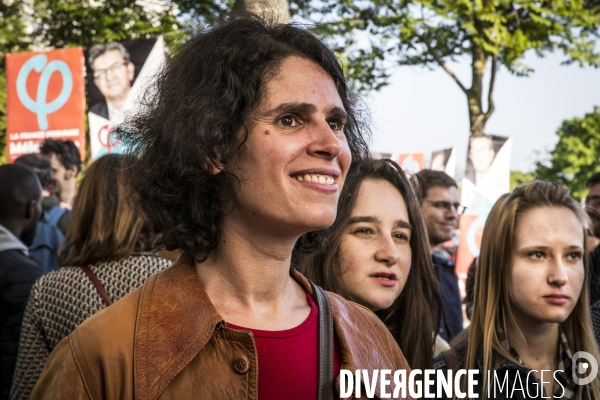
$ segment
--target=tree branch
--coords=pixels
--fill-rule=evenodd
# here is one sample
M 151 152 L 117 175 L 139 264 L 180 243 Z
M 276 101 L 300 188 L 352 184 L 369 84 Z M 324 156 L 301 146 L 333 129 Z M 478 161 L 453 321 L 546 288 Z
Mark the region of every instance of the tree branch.
M 447 74 L 450 75 L 457 84 L 465 94 L 469 91 L 462 83 L 459 79 L 447 66 L 439 56 L 435 50 L 427 40 L 424 36 L 417 33 L 417 35 L 422 42 L 424 43 L 427 48 L 429 53 L 440 67 L 442 67 Z
M 491 73 L 488 94 L 488 108 L 485 114 L 485 120 L 487 121 L 495 109 L 495 105 L 493 99 L 493 93 L 496 75 L 497 70 L 498 54 L 494 54 L 492 57 Z

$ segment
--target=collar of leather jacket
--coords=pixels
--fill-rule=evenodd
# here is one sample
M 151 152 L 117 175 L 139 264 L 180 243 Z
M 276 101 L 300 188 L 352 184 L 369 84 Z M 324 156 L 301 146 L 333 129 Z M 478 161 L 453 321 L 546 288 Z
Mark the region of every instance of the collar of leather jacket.
M 217 329 L 228 329 L 197 279 L 192 258 L 181 256 L 172 267 L 149 279 L 142 289 L 138 310 L 135 331 L 134 354 L 134 371 L 135 391 L 140 398 L 156 398 L 169 383 L 199 352 L 207 343 Z M 387 369 L 393 372 L 397 369 L 407 369 L 407 375 L 410 371 L 407 363 L 390 334 L 377 317 L 364 307 L 350 302 L 337 295 L 328 292 L 333 314 L 335 333 L 339 343 L 341 368 L 350 370 L 365 369 L 371 372 L 376 369 Z M 308 280 L 292 268 L 289 273 L 302 287 L 308 293 L 313 296 Z M 379 389 L 380 380 L 376 379 L 376 393 L 380 393 Z M 339 393 L 339 378 L 336 385 Z M 395 387 L 392 380 L 391 391 Z

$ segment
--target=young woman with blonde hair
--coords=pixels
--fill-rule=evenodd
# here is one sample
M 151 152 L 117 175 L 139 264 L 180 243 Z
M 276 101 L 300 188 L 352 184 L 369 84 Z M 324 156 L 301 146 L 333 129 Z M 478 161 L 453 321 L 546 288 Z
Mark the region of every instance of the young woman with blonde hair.
M 19 350 L 10 399 L 28 399 L 48 357 L 57 344 L 87 318 L 141 285 L 152 275 L 167 267 L 170 262 L 148 252 L 152 247 L 145 222 L 128 204 L 128 190 L 125 185 L 125 173 L 132 163 L 128 156 L 111 154 L 98 159 L 87 168 L 74 203 L 71 221 L 60 254 L 62 266 L 39 279 L 33 286 L 25 312 L 19 346 Z
M 583 211 L 569 195 L 568 191 L 555 184 L 537 181 L 517 188 L 511 193 L 500 198 L 491 210 L 483 233 L 481 251 L 475 281 L 473 311 L 470 327 L 454 341 L 452 350 L 448 350 L 436 359 L 435 367 L 443 370 L 461 368 L 479 370 L 478 398 L 531 398 L 600 399 L 600 387 L 597 379 L 580 387 L 572 373 L 573 354 L 582 351 L 591 354 L 596 360 L 600 359 L 592 332 L 589 313 L 587 255 Z M 494 377 L 501 383 L 507 378 L 507 385 L 501 390 Z
M 312 243 L 321 243 L 304 257 L 300 271 L 321 287 L 345 297 L 373 311 L 387 326 L 413 369 L 431 368 L 436 347 L 441 350 L 448 348 L 446 342 L 436 338 L 442 314 L 442 302 L 432 262 L 425 225 L 420 210 L 419 202 L 408 179 L 397 164 L 390 160 L 366 160 L 354 166 L 340 196 L 337 218 L 331 227 L 323 231 L 305 236 L 298 248 L 310 249 Z

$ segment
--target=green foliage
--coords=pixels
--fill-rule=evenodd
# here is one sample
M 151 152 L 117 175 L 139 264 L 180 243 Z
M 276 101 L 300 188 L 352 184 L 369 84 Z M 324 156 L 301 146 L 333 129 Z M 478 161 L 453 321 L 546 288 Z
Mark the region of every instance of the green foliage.
M 569 189 L 574 198 L 583 198 L 587 192 L 585 182 L 589 177 L 600 170 L 600 107 L 595 107 L 593 112 L 587 114 L 582 118 L 575 118 L 564 121 L 557 132 L 559 140 L 555 148 L 549 153 L 549 159 L 544 162 L 540 161 L 536 163 L 536 168 L 534 172 L 536 179 L 555 182 Z
M 177 0 L 173 2 L 178 5 L 180 10 L 185 17 L 178 19 L 185 23 L 194 27 L 206 27 L 222 21 L 231 13 L 235 0 Z
M 27 49 L 29 45 L 25 31 L 25 25 L 21 18 L 23 11 L 23 3 L 20 1 L 0 1 L 0 165 L 6 163 L 6 156 L 5 152 L 6 142 L 6 103 L 7 97 L 6 88 L 5 57 L 6 53 Z
M 111 0 L 91 0 L 87 2 L 82 2 L 78 0 L 46 0 L 44 1 L 35 1 L 33 10 L 35 17 L 34 30 L 33 35 L 38 43 L 45 48 L 58 48 L 78 46 L 89 46 L 99 43 L 130 40 L 157 35 L 178 29 L 179 25 L 176 19 L 177 9 L 175 4 L 161 1 Z
M 510 189 L 511 191 L 518 186 L 529 182 L 535 179 L 533 173 L 525 173 L 521 171 L 511 171 L 510 174 Z
M 383 62 L 384 56 L 400 65 L 408 65 L 435 68 L 465 56 L 471 58 L 475 48 L 482 49 L 488 60 L 493 55 L 498 55 L 498 62 L 514 74 L 527 75 L 533 70 L 522 63 L 525 52 L 532 51 L 539 55 L 559 49 L 567 56 L 565 61 L 586 65 L 600 66 L 600 55 L 594 51 L 594 42 L 598 35 L 597 29 L 600 23 L 600 7 L 592 2 L 579 0 L 390 0 L 292 0 L 292 12 L 297 19 L 316 22 L 313 29 L 315 33 L 333 41 L 337 51 L 346 55 L 351 76 L 359 81 L 363 90 L 376 89 L 386 84 L 390 71 L 390 65 Z
M 315 34 L 332 42 L 336 52 L 344 55 L 345 71 L 355 87 L 363 92 L 379 89 L 387 84 L 394 65 L 444 69 L 466 96 L 471 136 L 485 133 L 485 126 L 495 109 L 493 90 L 498 68 L 502 66 L 517 76 L 525 76 L 534 71 L 522 62 L 527 52 L 532 52 L 539 56 L 555 51 L 562 51 L 566 57 L 564 62 L 600 67 L 600 55 L 595 49 L 595 39 L 599 37 L 600 6 L 596 0 L 291 0 L 291 12 L 295 20 L 307 22 Z M 471 86 L 462 82 L 448 67 L 449 63 L 466 58 L 471 62 L 472 78 Z M 489 71 L 488 93 L 484 95 L 484 76 Z M 484 97 L 488 102 L 484 111 Z

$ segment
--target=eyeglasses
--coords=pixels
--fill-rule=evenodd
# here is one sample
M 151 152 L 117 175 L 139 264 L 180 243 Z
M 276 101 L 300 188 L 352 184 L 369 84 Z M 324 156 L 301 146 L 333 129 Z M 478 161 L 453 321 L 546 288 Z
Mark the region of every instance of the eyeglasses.
M 592 197 L 587 197 L 585 200 L 585 205 L 591 208 L 596 208 L 600 207 L 600 196 L 590 196 Z
M 451 211 L 456 210 L 457 213 L 461 214 L 464 210 L 464 206 L 462 206 L 458 203 L 452 203 L 445 201 L 439 201 L 423 200 L 428 203 L 429 203 L 434 207 L 438 209 L 444 209 L 447 211 Z
M 94 79 L 97 79 L 106 76 L 106 74 L 109 70 L 112 74 L 113 73 L 120 68 L 126 65 L 128 63 L 122 62 L 124 63 L 116 63 L 107 68 L 103 69 L 100 69 L 94 72 L 93 77 L 94 75 Z

